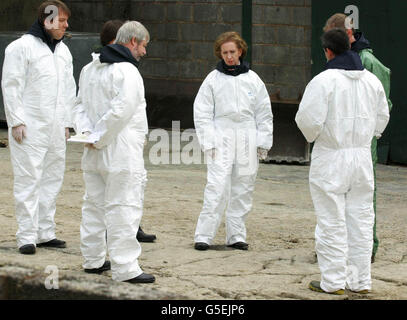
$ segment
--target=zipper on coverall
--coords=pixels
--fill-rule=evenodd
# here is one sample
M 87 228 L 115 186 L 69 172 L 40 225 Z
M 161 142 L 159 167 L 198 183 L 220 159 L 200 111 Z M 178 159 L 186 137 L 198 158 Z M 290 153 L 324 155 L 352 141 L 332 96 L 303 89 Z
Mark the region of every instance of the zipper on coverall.
M 60 78 L 58 64 L 57 58 L 58 59 L 56 52 L 59 44 L 57 44 L 53 53 L 53 57 L 54 63 L 55 68 L 57 77 L 57 81 L 56 85 L 57 85 L 56 95 L 55 102 L 53 127 L 52 133 L 51 137 L 52 137 L 55 131 L 55 127 L 57 124 L 56 118 L 57 112 L 58 101 L 59 93 L 59 80 L 60 82 L 59 76 Z M 65 127 L 64 129 L 64 136 L 65 134 Z

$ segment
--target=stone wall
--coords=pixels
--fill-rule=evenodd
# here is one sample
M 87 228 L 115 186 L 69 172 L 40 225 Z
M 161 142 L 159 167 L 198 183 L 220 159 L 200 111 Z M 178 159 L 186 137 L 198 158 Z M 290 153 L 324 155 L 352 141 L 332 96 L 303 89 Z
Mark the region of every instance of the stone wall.
M 33 23 L 37 15 L 37 10 L 38 6 L 42 3 L 42 0 L 0 0 L 0 31 L 26 31 Z
M 104 21 L 116 18 L 139 20 L 147 27 L 151 35 L 151 41 L 147 49 L 148 55 L 142 62 L 140 70 L 145 80 L 148 103 L 148 112 L 150 125 L 162 127 L 171 127 L 171 120 L 181 120 L 181 127 L 192 127 L 192 103 L 202 81 L 215 66 L 217 61 L 213 53 L 213 42 L 220 33 L 231 30 L 242 32 L 242 0 L 196 0 L 174 1 L 168 0 L 154 1 L 150 0 L 134 1 L 105 1 L 89 0 L 85 1 L 67 0 L 74 13 L 71 22 L 72 30 L 98 32 Z M 273 103 L 298 104 L 302 96 L 305 87 L 311 77 L 311 0 L 253 0 L 252 33 L 252 69 L 256 71 L 266 84 Z
M 220 33 L 232 30 L 241 32 L 242 8 L 241 0 L 197 0 L 175 1 L 164 0 L 160 1 L 145 0 L 139 1 L 109 1 L 87 0 L 83 1 L 66 0 L 74 13 L 70 21 L 72 30 L 77 31 L 98 32 L 105 21 L 109 19 L 126 19 L 137 20 L 143 23 L 150 32 L 151 40 L 147 49 L 147 56 L 143 59 L 140 67 L 145 83 L 148 108 L 149 126 L 171 128 L 171 120 L 180 120 L 182 128 L 193 127 L 192 108 L 193 100 L 205 76 L 213 69 L 217 62 L 213 53 L 213 42 Z
M 291 103 L 296 104 L 300 101 L 304 90 L 311 77 L 311 0 L 253 0 L 253 24 L 252 33 L 253 43 L 252 58 L 253 70 L 257 72 L 266 84 L 273 102 Z
M 232 30 L 242 33 L 242 4 L 242 0 L 186 0 L 182 1 L 166 0 L 155 1 L 151 0 L 65 0 L 73 12 L 69 22 L 71 31 L 82 32 L 99 32 L 104 22 L 110 19 L 128 19 L 141 21 L 150 31 L 151 41 L 147 49 L 148 56 L 142 61 L 140 70 L 145 80 L 150 126 L 171 127 L 171 120 L 181 120 L 181 128 L 193 127 L 192 114 L 193 100 L 203 79 L 215 66 L 217 61 L 213 53 L 213 42 L 220 33 Z M 256 71 L 266 84 L 273 103 L 298 104 L 306 84 L 311 79 L 311 0 L 252 0 L 252 69 Z M 35 18 L 36 12 L 29 13 L 42 1 L 34 0 L 4 0 L 0 6 L 0 17 L 7 18 L 7 23 L 0 23 L 0 31 L 26 30 Z M 18 18 L 18 7 L 22 8 L 23 15 Z

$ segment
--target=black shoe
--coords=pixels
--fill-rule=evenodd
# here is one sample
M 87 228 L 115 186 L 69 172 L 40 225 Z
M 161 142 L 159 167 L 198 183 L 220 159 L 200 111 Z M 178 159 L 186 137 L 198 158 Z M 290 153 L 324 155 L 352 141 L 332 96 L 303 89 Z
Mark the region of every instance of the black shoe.
M 22 254 L 35 254 L 36 250 L 36 246 L 32 244 L 26 244 L 28 245 L 24 245 L 19 248 L 19 252 Z
M 230 247 L 241 250 L 248 250 L 248 246 L 249 246 L 247 243 L 243 242 L 237 242 L 235 243 L 227 246 Z
M 194 248 L 197 250 L 204 251 L 209 249 L 209 245 L 206 243 L 201 242 L 197 242 L 196 244 L 195 242 Z
M 140 242 L 150 242 L 148 243 L 154 242 L 155 239 L 156 241 L 156 235 L 151 234 L 147 234 L 139 227 L 137 234 L 137 240 Z
M 134 283 L 151 283 L 155 282 L 155 277 L 152 275 L 144 273 L 142 273 L 142 274 L 134 278 L 127 280 L 123 281 L 125 282 Z
M 66 248 L 66 242 L 62 240 L 54 239 L 47 242 L 37 244 L 37 247 L 45 247 L 62 248 Z
M 344 289 L 340 289 L 336 291 L 332 292 L 327 292 L 322 289 L 319 281 L 311 281 L 308 287 L 313 291 L 317 292 L 330 294 L 337 295 L 343 295 L 345 294 L 345 290 Z
M 87 269 L 85 267 L 84 271 L 87 273 L 98 274 L 104 273 L 102 272 L 107 271 L 111 269 L 111 265 L 110 261 L 106 260 L 104 263 L 101 267 L 97 268 Z
M 375 257 L 373 254 L 371 257 L 371 263 L 372 265 L 375 261 Z

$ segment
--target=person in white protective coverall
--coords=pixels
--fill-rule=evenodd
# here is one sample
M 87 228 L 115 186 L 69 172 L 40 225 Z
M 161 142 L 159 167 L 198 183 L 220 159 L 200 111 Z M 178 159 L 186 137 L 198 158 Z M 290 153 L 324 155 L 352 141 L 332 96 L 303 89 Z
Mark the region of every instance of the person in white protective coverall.
M 322 36 L 322 44 L 328 61 L 326 70 L 315 77 L 307 86 L 295 120 L 308 142 L 315 142 L 313 149 L 309 176 L 310 190 L 317 218 L 317 223 L 315 232 L 316 250 L 322 281 L 311 281 L 309 288 L 315 291 L 334 294 L 344 294 L 346 289 L 360 293 L 368 293 L 371 289 L 371 258 L 373 238 L 372 230 L 374 221 L 373 202 L 374 181 L 372 159 L 370 147 L 373 136 L 379 138 L 389 122 L 389 109 L 384 89 L 378 78 L 363 67 L 359 55 L 350 50 L 349 39 L 342 29 L 333 29 Z
M 87 144 L 82 158 L 83 175 L 86 189 L 82 210 L 81 235 L 81 251 L 84 257 L 84 270 L 89 273 L 100 273 L 111 268 L 113 280 L 135 283 L 150 283 L 155 281 L 155 277 L 142 272 L 138 262 L 141 251 L 141 247 L 137 239 L 137 233 L 142 215 L 142 190 L 144 171 L 143 150 L 145 138 L 148 130 L 143 80 L 137 68 L 140 58 L 146 54 L 146 47 L 149 40 L 149 33 L 141 23 L 134 21 L 128 21 L 118 31 L 115 44 L 105 46 L 101 50 L 100 57 L 84 67 L 81 73 L 77 101 L 74 109 L 75 129 L 77 133 L 87 132 L 98 141 L 93 144 Z M 107 250 L 112 261 L 106 260 Z
M 252 206 L 252 198 L 258 167 L 258 160 L 266 158 L 273 141 L 273 118 L 269 96 L 265 85 L 256 73 L 249 69 L 248 65 L 243 59 L 247 52 L 247 45 L 237 32 L 227 32 L 220 35 L 215 42 L 215 54 L 220 60 L 215 70 L 208 75 L 202 84 L 194 102 L 194 121 L 197 135 L 202 149 L 205 153 L 207 161 L 207 183 L 204 194 L 204 204 L 197 223 L 195 234 L 195 250 L 208 250 L 215 236 L 224 212 L 226 217 L 226 246 L 247 251 L 245 219 Z
M 37 247 L 50 247 L 65 248 L 67 243 L 56 238 L 54 217 L 56 210 L 56 199 L 62 185 L 65 167 L 66 140 L 69 136 L 69 127 L 71 127 L 71 112 L 76 96 L 76 86 L 73 74 L 72 57 L 68 48 L 62 41 L 67 28 L 70 9 L 60 1 L 46 1 L 40 5 L 38 19 L 26 34 L 6 47 L 3 67 L 2 88 L 5 110 L 9 132 L 10 153 L 14 176 L 14 192 L 18 230 L 16 234 L 18 249 L 23 254 L 34 254 Z
M 117 32 L 124 22 L 121 20 L 110 20 L 105 22 L 100 33 L 100 46 L 96 48 L 94 52 L 92 52 L 92 56 L 93 60 L 99 59 L 100 54 L 100 50 L 105 46 L 109 44 L 113 44 L 116 38 Z M 137 240 L 140 242 L 145 242 L 150 243 L 156 241 L 156 235 L 152 234 L 148 234 L 144 232 L 140 225 L 137 234 Z M 145 188 L 147 184 L 148 179 L 147 178 L 147 170 L 144 170 L 143 178 L 142 198 L 144 203 L 144 194 Z

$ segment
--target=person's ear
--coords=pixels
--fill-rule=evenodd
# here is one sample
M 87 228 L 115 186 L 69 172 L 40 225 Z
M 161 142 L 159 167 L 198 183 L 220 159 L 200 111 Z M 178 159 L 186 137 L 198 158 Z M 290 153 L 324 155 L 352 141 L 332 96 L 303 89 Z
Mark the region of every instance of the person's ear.
M 346 29 L 346 33 L 349 39 L 351 39 L 354 35 L 353 34 L 353 30 L 351 29 Z
M 329 60 L 330 59 L 334 58 L 335 56 L 334 52 L 330 49 L 328 48 L 324 49 L 326 50 Z

